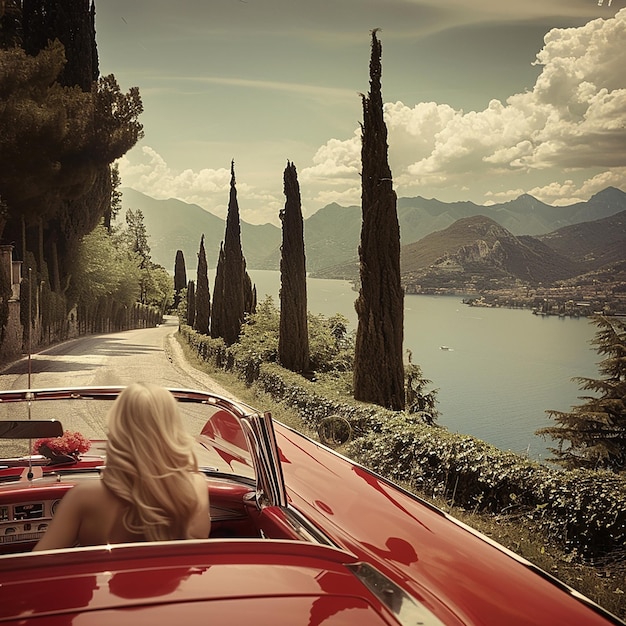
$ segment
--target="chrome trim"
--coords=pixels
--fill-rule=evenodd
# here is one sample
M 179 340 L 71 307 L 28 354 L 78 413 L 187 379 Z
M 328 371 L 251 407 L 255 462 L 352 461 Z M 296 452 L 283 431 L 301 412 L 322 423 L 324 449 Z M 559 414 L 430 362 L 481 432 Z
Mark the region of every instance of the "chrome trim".
M 393 615 L 401 626 L 445 626 L 429 609 L 368 563 L 361 562 L 354 564 L 346 564 L 346 568 L 350 570 L 381 602 Z
M 287 498 L 282 471 L 282 467 L 278 458 L 277 446 L 271 421 L 271 416 L 268 412 L 262 415 L 256 414 L 241 417 L 242 429 L 252 455 L 252 460 L 257 476 L 257 506 L 266 505 L 287 508 Z

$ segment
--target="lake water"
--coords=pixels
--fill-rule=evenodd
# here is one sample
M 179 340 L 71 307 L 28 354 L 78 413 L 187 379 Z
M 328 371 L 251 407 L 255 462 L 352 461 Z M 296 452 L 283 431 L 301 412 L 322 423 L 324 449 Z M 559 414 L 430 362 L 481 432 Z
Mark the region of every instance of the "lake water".
M 597 363 L 601 359 L 589 343 L 595 334 L 595 326 L 585 319 L 534 316 L 529 310 L 473 308 L 463 304 L 460 297 L 406 295 L 405 300 L 405 347 L 413 351 L 413 362 L 421 366 L 424 374 L 438 391 L 439 423 L 452 431 L 473 435 L 502 449 L 528 454 L 533 460 L 550 457 L 547 447 L 556 443 L 534 435 L 537 429 L 555 423 L 544 414 L 547 409 L 566 411 L 579 402 L 578 396 L 583 394 L 570 379 L 576 376 L 599 377 Z M 309 278 L 307 284 L 308 311 L 328 316 L 341 312 L 356 329 L 357 319 L 354 304 L 357 294 L 346 281 Z M 279 304 L 280 273 L 276 271 L 249 270 L 249 274 L 256 285 L 259 302 L 268 294 Z

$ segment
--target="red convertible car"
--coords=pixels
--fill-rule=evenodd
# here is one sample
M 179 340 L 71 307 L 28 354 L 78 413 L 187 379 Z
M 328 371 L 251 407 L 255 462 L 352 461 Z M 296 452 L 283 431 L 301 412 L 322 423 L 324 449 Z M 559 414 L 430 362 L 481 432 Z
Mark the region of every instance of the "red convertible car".
M 249 407 L 206 392 L 171 388 L 190 430 L 197 435 L 199 455 L 210 496 L 211 536 L 200 540 L 133 543 L 30 552 L 44 532 L 65 492 L 81 481 L 97 480 L 105 462 L 103 441 L 93 441 L 90 451 L 79 456 L 31 454 L 33 439 L 55 437 L 63 433 L 62 421 L 103 426 L 109 403 L 122 391 L 119 387 L 0 391 L 0 457 L 0 623 L 18 625 L 176 624 L 320 625 L 325 624 L 457 626 L 583 626 L 623 624 L 619 619 L 514 554 L 385 479 Z M 16 443 L 24 439 L 24 453 L 14 453 Z

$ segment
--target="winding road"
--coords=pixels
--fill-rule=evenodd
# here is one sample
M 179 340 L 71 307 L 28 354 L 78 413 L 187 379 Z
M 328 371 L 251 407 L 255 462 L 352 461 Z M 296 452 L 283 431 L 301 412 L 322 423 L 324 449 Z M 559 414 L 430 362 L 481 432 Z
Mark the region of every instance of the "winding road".
M 91 335 L 63 342 L 32 355 L 30 361 L 30 388 L 124 385 L 137 381 L 150 382 L 168 387 L 208 390 L 225 397 L 236 399 L 233 395 L 204 373 L 190 366 L 185 359 L 180 346 L 174 335 L 178 328 L 178 320 L 174 317 L 166 317 L 163 324 L 155 328 L 138 329 L 109 334 Z M 63 424 L 66 429 L 77 430 L 89 438 L 96 439 L 105 439 L 105 419 L 101 416 L 86 417 L 83 413 L 63 416 Z M 4 367 L 0 372 L 0 390 L 29 389 L 28 375 L 29 369 L 28 358 L 25 357 Z M 195 434 L 201 428 L 204 420 L 196 422 L 188 422 L 189 431 Z M 0 419 L 8 419 L 7 407 L 0 405 Z

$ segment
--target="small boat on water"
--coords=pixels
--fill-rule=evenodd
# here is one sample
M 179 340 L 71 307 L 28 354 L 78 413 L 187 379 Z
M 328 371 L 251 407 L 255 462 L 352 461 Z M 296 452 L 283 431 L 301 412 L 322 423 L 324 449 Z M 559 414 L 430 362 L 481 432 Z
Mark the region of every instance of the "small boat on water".
M 441 348 L 439 349 L 447 351 L 451 351 L 453 350 L 452 348 L 448 346 L 443 345 L 439 347 Z

